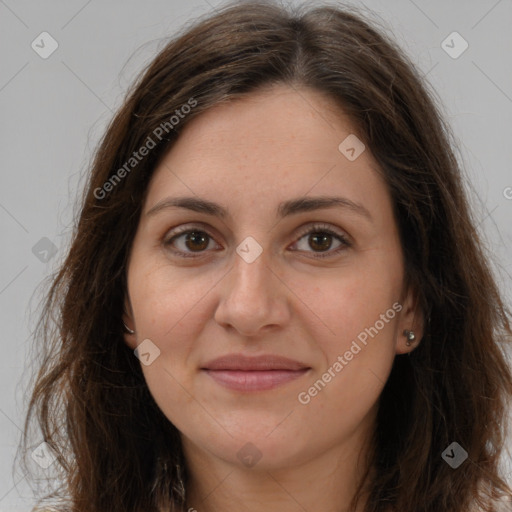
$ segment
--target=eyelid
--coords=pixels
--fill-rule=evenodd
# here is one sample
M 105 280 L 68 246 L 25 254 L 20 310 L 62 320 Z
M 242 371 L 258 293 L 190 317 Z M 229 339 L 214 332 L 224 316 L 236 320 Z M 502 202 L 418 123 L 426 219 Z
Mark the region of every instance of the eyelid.
M 340 238 L 348 244 L 352 244 L 350 237 L 343 231 L 339 229 L 324 222 L 313 222 L 308 223 L 300 229 L 297 235 L 298 239 L 302 238 L 303 236 L 312 232 L 325 232 L 331 234 Z
M 335 249 L 330 249 L 324 252 L 306 251 L 314 255 L 312 259 L 319 259 L 337 255 L 340 252 L 353 246 L 353 241 L 349 235 L 337 228 L 323 222 L 316 222 L 312 221 L 303 226 L 295 236 L 295 241 L 291 244 L 294 245 L 306 235 L 314 233 L 326 233 L 337 238 L 341 242 L 341 246 Z M 172 241 L 181 235 L 193 231 L 203 232 L 211 239 L 215 242 L 215 236 L 212 235 L 209 227 L 206 227 L 204 223 L 198 222 L 181 225 L 166 232 L 162 239 L 164 246 L 170 246 Z M 181 257 L 199 258 L 208 251 L 190 252 L 184 253 L 181 251 L 172 249 L 172 252 Z

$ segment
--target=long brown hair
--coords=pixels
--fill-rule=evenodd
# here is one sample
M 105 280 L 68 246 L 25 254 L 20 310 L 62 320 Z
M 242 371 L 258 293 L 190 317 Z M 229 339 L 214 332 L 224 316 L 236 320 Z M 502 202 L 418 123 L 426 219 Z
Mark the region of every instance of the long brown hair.
M 63 485 L 54 494 L 56 510 L 79 512 L 184 511 L 187 476 L 178 432 L 159 409 L 149 393 L 137 358 L 124 342 L 122 326 L 127 261 L 152 172 L 191 119 L 217 104 L 246 96 L 259 88 L 276 83 L 323 92 L 348 114 L 379 165 L 391 195 L 402 244 L 407 282 L 415 287 L 427 321 L 423 341 L 409 356 L 397 356 L 390 376 L 381 395 L 371 462 L 374 471 L 367 473 L 366 488 L 370 490 L 365 512 L 403 511 L 428 512 L 466 512 L 472 503 L 490 512 L 489 499 L 511 491 L 500 474 L 500 458 L 504 446 L 508 402 L 512 394 L 512 377 L 503 346 L 511 341 L 511 315 L 502 300 L 471 211 L 454 150 L 455 144 L 431 90 L 399 48 L 353 9 L 328 6 L 286 8 L 269 2 L 230 3 L 176 35 L 143 71 L 108 128 L 96 152 L 67 257 L 53 278 L 36 331 L 40 359 L 26 419 L 22 453 L 30 454 L 28 430 L 35 417 L 44 439 L 58 457 L 52 467 Z M 468 453 L 468 459 L 455 470 L 443 460 L 442 453 L 454 441 Z M 137 162 L 129 160 L 143 146 L 155 146 Z

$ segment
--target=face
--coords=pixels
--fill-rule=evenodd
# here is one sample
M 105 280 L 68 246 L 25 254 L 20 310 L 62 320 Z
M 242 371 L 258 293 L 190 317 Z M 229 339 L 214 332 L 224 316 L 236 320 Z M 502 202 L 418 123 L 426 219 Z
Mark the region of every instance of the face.
M 151 394 L 167 418 L 178 428 L 186 445 L 233 464 L 247 465 L 251 459 L 268 469 L 299 464 L 368 435 L 374 424 L 377 402 L 396 355 L 410 351 L 402 331 L 410 328 L 421 339 L 421 323 L 412 292 L 403 288 L 404 262 L 390 197 L 368 147 L 363 150 L 354 142 L 355 128 L 339 108 L 318 92 L 279 85 L 256 92 L 240 100 L 214 107 L 191 121 L 153 174 L 129 260 L 125 323 L 137 333 L 126 337 L 126 343 L 141 354 L 141 366 Z M 338 202 L 314 204 L 318 198 L 341 198 Z M 176 204 L 180 197 L 194 198 L 195 203 Z M 199 207 L 199 200 L 217 204 L 216 208 Z M 217 358 L 234 355 L 228 360 L 212 363 Z

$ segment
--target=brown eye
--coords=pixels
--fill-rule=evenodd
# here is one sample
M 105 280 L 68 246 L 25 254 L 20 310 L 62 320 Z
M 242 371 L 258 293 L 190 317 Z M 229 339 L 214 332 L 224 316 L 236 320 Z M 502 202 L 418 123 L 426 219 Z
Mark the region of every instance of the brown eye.
M 214 239 L 206 232 L 202 230 L 192 229 L 187 230 L 182 230 L 180 234 L 176 234 L 164 242 L 164 246 L 169 248 L 179 256 L 190 257 L 194 257 L 194 253 L 200 254 L 209 248 L 210 241 Z
M 208 245 L 208 236 L 206 233 L 199 231 L 192 231 L 185 234 L 185 240 L 184 242 L 187 248 L 191 250 L 198 250 L 200 251 L 206 249 Z
M 305 252 L 313 252 L 307 249 L 313 249 L 314 258 L 322 258 L 336 255 L 340 252 L 346 249 L 352 245 L 349 241 L 346 236 L 333 230 L 322 224 L 320 225 L 315 225 L 311 227 L 303 233 L 294 245 L 297 246 L 298 250 Z M 338 246 L 331 250 L 333 240 L 338 241 Z M 301 242 L 304 238 L 306 242 Z
M 332 240 L 333 236 L 329 234 L 314 233 L 309 235 L 308 241 L 311 247 L 316 250 L 322 252 L 328 250 L 332 244 Z

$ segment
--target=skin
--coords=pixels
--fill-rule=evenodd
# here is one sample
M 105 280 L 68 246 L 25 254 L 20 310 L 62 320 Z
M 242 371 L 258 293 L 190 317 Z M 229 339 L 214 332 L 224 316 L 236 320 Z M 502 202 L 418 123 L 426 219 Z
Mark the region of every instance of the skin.
M 413 329 L 418 341 L 423 335 L 423 316 L 417 307 L 414 290 L 404 288 L 404 261 L 390 196 L 368 147 L 355 161 L 349 161 L 337 148 L 355 129 L 349 119 L 332 101 L 316 91 L 275 84 L 239 100 L 210 109 L 191 121 L 154 172 L 130 255 L 124 321 L 136 334 L 124 336 L 131 350 L 147 338 L 161 351 L 151 364 L 141 366 L 150 391 L 164 414 L 180 431 L 191 482 L 187 490 L 187 505 L 200 511 L 346 511 L 355 489 L 374 426 L 378 399 L 397 355 L 412 351 L 418 344 L 407 347 L 403 329 Z M 307 374 L 272 390 L 244 393 L 223 388 L 199 369 L 209 360 L 229 353 L 276 354 L 302 361 L 312 368 Z M 350 347 L 353 341 L 398 302 L 403 307 L 346 365 L 306 404 L 299 403 L 298 394 L 308 390 Z M 280 219 L 274 213 L 282 200 L 325 195 L 342 196 L 363 205 L 370 213 L 372 221 L 348 209 L 336 207 L 300 213 Z M 226 218 L 170 207 L 148 217 L 146 213 L 165 197 L 185 195 L 208 199 L 226 207 L 231 215 Z M 315 243 L 305 231 L 319 222 L 349 238 L 351 245 L 334 254 L 342 244 L 336 237 Z M 248 235 L 257 240 L 263 252 L 250 264 L 235 251 Z M 207 231 L 206 242 L 186 242 L 186 234 L 165 247 L 176 227 L 188 225 L 186 229 Z M 247 442 L 255 446 L 245 450 L 262 457 L 250 468 L 236 456 Z M 192 253 L 192 259 L 173 254 L 172 249 Z

